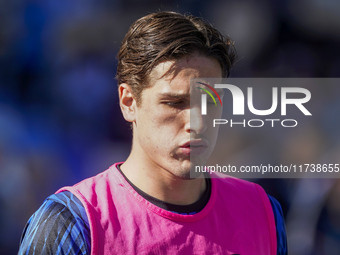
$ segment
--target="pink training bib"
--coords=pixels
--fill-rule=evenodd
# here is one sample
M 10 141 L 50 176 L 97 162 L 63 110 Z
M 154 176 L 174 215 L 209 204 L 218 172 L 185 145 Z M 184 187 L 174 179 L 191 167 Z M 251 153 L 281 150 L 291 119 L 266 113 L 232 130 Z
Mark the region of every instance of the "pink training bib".
M 71 187 L 65 187 L 56 192 L 68 190 L 78 197 L 84 206 L 89 220 L 91 233 L 91 255 L 116 254 L 133 255 L 152 254 L 215 254 L 266 255 L 276 255 L 277 247 L 275 221 L 271 205 L 266 193 L 259 185 L 230 177 L 211 179 L 211 198 L 203 210 L 193 215 L 181 215 L 160 208 L 149 202 L 137 193 L 125 179 L 116 167 L 118 163 L 98 175 L 83 181 Z

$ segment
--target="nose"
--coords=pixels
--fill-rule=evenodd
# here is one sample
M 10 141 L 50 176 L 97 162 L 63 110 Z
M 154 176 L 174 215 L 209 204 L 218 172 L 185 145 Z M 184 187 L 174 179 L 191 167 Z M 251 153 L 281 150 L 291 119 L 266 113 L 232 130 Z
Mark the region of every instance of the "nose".
M 199 134 L 203 134 L 206 129 L 207 128 L 204 116 L 202 116 L 201 112 L 201 108 L 198 106 L 194 106 L 196 107 L 192 107 L 188 112 L 188 120 L 186 124 L 186 131 L 190 133 L 195 132 L 193 133 Z

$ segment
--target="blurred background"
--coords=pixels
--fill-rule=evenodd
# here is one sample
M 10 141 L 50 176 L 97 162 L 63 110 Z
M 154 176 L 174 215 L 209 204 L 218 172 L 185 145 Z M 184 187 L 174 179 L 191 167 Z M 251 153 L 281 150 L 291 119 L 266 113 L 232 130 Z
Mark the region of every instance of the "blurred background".
M 120 114 L 115 76 L 117 63 L 115 58 L 124 35 L 133 21 L 156 10 L 170 10 L 202 16 L 223 32 L 232 37 L 241 58 L 232 73 L 232 77 L 340 77 L 340 2 L 331 0 L 257 0 L 209 0 L 171 0 L 167 1 L 147 0 L 143 1 L 131 0 L 13 0 L 0 2 L 0 254 L 17 254 L 21 234 L 27 220 L 48 196 L 62 186 L 71 185 L 106 169 L 115 162 L 125 160 L 130 149 L 131 131 Z M 286 220 L 290 255 L 340 254 L 340 181 L 335 179 L 263 179 L 258 181 L 268 192 L 281 202 Z M 305 163 L 319 157 L 339 158 L 340 152 L 340 101 L 337 97 L 340 93 L 340 87 L 329 90 L 318 90 L 325 102 L 318 110 L 324 118 L 302 132 L 285 137 L 283 146 L 268 155 L 268 160 L 276 159 L 284 161 Z M 250 146 L 256 146 L 256 140 L 234 134 L 229 137 L 232 146 L 225 151 L 231 155 L 236 152 L 253 158 L 259 150 L 249 150 Z M 274 141 L 267 140 L 268 146 L 273 146 Z

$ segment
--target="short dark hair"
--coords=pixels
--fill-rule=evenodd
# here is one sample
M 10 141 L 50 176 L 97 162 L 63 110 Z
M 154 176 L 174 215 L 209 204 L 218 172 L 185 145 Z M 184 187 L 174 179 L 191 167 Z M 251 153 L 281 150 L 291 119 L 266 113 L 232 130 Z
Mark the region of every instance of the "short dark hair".
M 216 59 L 220 63 L 223 77 L 228 77 L 232 66 L 236 59 L 236 51 L 232 42 L 229 37 L 224 36 L 209 23 L 197 17 L 190 15 L 184 15 L 174 12 L 159 12 L 150 14 L 139 19 L 132 24 L 122 42 L 120 50 L 117 56 L 118 60 L 117 76 L 118 84 L 127 83 L 132 89 L 134 95 L 139 104 L 141 95 L 144 88 L 148 87 L 149 76 L 154 67 L 163 61 L 176 60 L 196 52 L 204 56 Z

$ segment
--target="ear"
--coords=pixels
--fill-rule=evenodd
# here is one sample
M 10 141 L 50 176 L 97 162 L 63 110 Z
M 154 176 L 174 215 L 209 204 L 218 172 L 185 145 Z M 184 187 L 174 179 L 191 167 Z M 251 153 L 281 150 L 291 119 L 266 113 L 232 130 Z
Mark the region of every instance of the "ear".
M 124 119 L 129 122 L 134 122 L 136 118 L 136 108 L 137 108 L 135 96 L 134 98 L 131 87 L 127 84 L 123 83 L 119 85 L 119 100 L 120 106 Z

